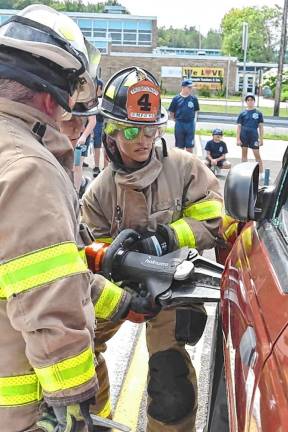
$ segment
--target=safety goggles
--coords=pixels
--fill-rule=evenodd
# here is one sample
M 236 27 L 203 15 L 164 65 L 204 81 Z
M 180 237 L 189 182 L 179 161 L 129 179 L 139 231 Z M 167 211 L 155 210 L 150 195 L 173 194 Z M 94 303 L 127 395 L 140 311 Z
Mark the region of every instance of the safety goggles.
M 165 133 L 165 127 L 156 125 L 146 126 L 129 126 L 126 124 L 115 122 L 110 121 L 105 124 L 104 132 L 108 135 L 113 135 L 117 132 L 120 131 L 125 139 L 129 141 L 135 140 L 142 132 L 145 137 L 151 138 L 160 137 Z

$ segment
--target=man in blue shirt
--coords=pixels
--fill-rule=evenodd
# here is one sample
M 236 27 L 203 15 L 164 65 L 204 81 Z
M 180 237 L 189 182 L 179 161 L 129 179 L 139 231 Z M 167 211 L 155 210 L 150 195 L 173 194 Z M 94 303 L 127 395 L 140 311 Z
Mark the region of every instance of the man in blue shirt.
M 192 95 L 192 88 L 193 84 L 191 79 L 184 79 L 182 82 L 182 86 L 180 94 L 176 95 L 173 99 L 168 109 L 172 118 L 175 120 L 175 128 L 174 132 L 175 136 L 175 143 L 176 147 L 192 152 L 194 145 L 195 125 L 197 118 L 197 114 L 196 114 L 199 110 L 199 103 L 197 97 Z
M 263 123 L 264 123 L 263 114 L 259 110 L 255 109 L 255 96 L 252 94 L 246 94 L 245 101 L 247 105 L 246 110 L 242 111 L 238 117 L 237 122 L 237 145 L 241 146 L 242 150 L 242 162 L 247 162 L 248 148 L 252 149 L 255 159 L 259 164 L 260 173 L 261 179 L 263 176 L 263 163 L 260 154 L 260 148 L 263 144 L 263 134 L 264 130 Z

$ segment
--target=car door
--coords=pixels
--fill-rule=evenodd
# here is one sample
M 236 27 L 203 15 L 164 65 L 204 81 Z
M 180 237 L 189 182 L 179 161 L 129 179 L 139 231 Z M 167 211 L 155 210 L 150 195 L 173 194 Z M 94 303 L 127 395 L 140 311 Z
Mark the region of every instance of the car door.
M 268 217 L 260 222 L 250 222 L 246 224 L 234 245 L 226 263 L 222 284 L 222 308 L 225 364 L 230 423 L 230 431 L 284 431 L 286 426 L 283 422 L 283 417 L 275 407 L 279 404 L 284 407 L 287 393 L 285 380 L 280 363 L 288 366 L 283 335 L 287 329 L 288 315 L 288 285 L 286 281 L 288 266 L 288 250 L 287 243 L 288 223 L 287 218 L 288 210 L 287 199 L 288 195 L 287 164 L 285 164 L 274 187 L 275 193 L 270 197 Z M 278 348 L 277 344 L 281 335 L 283 340 Z

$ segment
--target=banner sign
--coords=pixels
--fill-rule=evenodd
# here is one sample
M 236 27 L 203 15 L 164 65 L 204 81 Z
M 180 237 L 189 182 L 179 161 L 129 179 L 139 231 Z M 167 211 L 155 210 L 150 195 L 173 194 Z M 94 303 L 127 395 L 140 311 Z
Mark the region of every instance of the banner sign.
M 222 87 L 224 78 L 224 68 L 212 67 L 207 67 L 182 67 L 182 73 L 183 77 L 188 78 L 192 78 L 193 82 L 195 88 L 200 88 L 206 85 L 211 90 L 215 89 L 219 89 Z

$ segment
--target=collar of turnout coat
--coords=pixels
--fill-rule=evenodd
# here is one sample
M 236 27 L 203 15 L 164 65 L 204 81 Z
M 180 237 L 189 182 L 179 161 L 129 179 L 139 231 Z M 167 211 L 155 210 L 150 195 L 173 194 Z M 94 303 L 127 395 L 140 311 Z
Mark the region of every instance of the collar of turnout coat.
M 155 181 L 162 169 L 162 164 L 161 160 L 162 156 L 161 154 L 162 148 L 155 147 L 152 151 L 149 163 L 144 165 L 143 167 L 135 171 L 128 173 L 120 169 L 116 169 L 113 167 L 114 171 L 116 171 L 115 176 L 116 183 L 121 186 L 122 185 L 128 188 L 135 190 L 143 190 L 149 186 Z
M 36 138 L 39 143 L 49 150 L 63 167 L 70 177 L 72 177 L 73 161 L 73 149 L 72 145 L 67 137 L 60 133 L 58 126 L 50 117 L 36 109 L 25 104 L 9 100 L 4 98 L 0 98 L 0 116 L 12 120 L 15 124 L 15 130 L 20 127 L 21 128 L 29 129 L 32 135 Z

